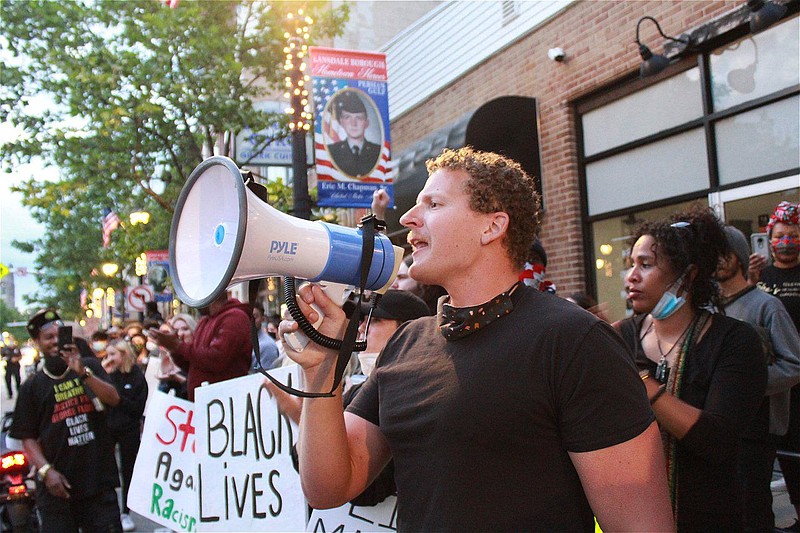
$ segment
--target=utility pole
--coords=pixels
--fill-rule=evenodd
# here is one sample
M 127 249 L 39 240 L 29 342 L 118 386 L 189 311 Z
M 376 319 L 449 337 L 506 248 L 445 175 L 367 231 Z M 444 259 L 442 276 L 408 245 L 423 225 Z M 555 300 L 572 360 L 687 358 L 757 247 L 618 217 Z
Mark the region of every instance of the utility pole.
M 287 40 L 287 45 L 284 49 L 286 56 L 284 67 L 287 72 L 286 80 L 287 90 L 284 96 L 290 100 L 290 106 L 287 110 L 290 116 L 289 126 L 291 133 L 293 180 L 293 213 L 296 217 L 308 220 L 311 215 L 311 202 L 308 190 L 308 172 L 306 142 L 306 135 L 311 127 L 312 114 L 307 110 L 309 93 L 307 85 L 311 78 L 305 74 L 306 65 L 304 59 L 307 54 L 307 41 L 309 37 L 309 29 L 313 21 L 309 16 L 305 15 L 302 9 L 298 9 L 296 13 L 290 13 L 286 16 L 289 27 L 284 36 Z

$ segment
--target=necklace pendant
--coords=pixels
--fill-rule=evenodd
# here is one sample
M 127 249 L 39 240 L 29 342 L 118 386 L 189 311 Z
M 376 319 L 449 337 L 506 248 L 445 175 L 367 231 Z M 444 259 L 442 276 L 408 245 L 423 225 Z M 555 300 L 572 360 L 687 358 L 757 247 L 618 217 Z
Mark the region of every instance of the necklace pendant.
M 656 369 L 654 377 L 655 380 L 661 383 L 666 383 L 669 373 L 669 369 L 667 366 L 666 358 L 662 357 L 659 362 Z

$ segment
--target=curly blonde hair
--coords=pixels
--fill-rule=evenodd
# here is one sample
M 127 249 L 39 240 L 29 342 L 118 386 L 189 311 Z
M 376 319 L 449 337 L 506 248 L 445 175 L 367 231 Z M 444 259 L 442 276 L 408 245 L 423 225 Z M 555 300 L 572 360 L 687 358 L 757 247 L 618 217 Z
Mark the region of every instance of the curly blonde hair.
M 470 177 L 463 183 L 464 190 L 469 196 L 470 207 L 475 211 L 481 213 L 505 212 L 509 217 L 509 225 L 503 240 L 503 244 L 515 266 L 521 268 L 527 260 L 527 256 L 540 224 L 539 217 L 540 199 L 532 177 L 528 176 L 517 162 L 498 154 L 478 151 L 468 146 L 455 150 L 446 148 L 440 155 L 425 162 L 429 175 L 440 169 L 464 170 Z

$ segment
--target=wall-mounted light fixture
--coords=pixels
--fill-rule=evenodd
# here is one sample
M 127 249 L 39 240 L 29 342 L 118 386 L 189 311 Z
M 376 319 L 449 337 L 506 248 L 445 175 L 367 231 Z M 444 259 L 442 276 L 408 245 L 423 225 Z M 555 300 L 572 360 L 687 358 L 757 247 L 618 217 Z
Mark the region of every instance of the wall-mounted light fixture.
M 659 54 L 653 54 L 649 47 L 641 43 L 639 35 L 640 31 L 640 26 L 643 21 L 648 20 L 654 23 L 659 33 L 663 38 L 689 46 L 691 43 L 690 39 L 679 38 L 668 36 L 663 33 L 658 22 L 653 17 L 645 16 L 640 19 L 637 23 L 636 30 L 636 42 L 639 46 L 639 52 L 643 61 L 640 67 L 640 76 L 643 78 L 657 74 L 662 71 L 669 65 L 670 61 L 666 56 Z
M 736 50 L 743 42 L 749 42 L 753 48 L 753 58 L 752 62 L 742 68 L 731 69 L 727 75 L 727 83 L 732 89 L 741 94 L 751 94 L 756 88 L 755 74 L 758 62 L 758 50 L 756 42 L 752 37 L 748 37 L 726 49 L 728 50 Z
M 760 32 L 778 21 L 783 17 L 787 10 L 786 6 L 771 1 L 757 0 L 747 0 L 746 5 L 751 12 L 750 21 L 750 32 L 755 33 Z

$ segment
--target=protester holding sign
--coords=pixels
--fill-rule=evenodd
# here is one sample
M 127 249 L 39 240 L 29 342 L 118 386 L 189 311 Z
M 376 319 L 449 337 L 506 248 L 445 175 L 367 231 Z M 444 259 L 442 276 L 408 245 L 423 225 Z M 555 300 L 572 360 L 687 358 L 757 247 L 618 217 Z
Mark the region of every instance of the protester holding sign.
M 445 152 L 427 164 L 430 175 L 413 208 L 399 220 L 409 229 L 414 261 L 409 274 L 422 283 L 443 285 L 449 295 L 438 315 L 407 322 L 392 336 L 359 394 L 343 415 L 341 397 L 305 399 L 300 431 L 301 476 L 306 497 L 313 507 L 337 507 L 360 493 L 393 457 L 398 494 L 398 530 L 531 530 L 594 530 L 593 513 L 606 530 L 668 531 L 673 529 L 660 437 L 642 384 L 628 350 L 610 326 L 566 301 L 542 293 L 517 281 L 538 224 L 538 200 L 533 181 L 518 164 L 502 156 L 465 149 Z M 303 369 L 307 391 L 317 392 L 330 390 L 337 354 L 311 343 L 301 352 L 287 350 Z M 346 320 L 343 312 L 317 286 L 301 288 L 300 307 L 313 323 L 320 317 L 309 305 L 317 305 L 325 315 L 318 329 L 327 336 L 341 336 Z M 297 330 L 297 324 L 286 320 L 280 327 L 282 335 Z

